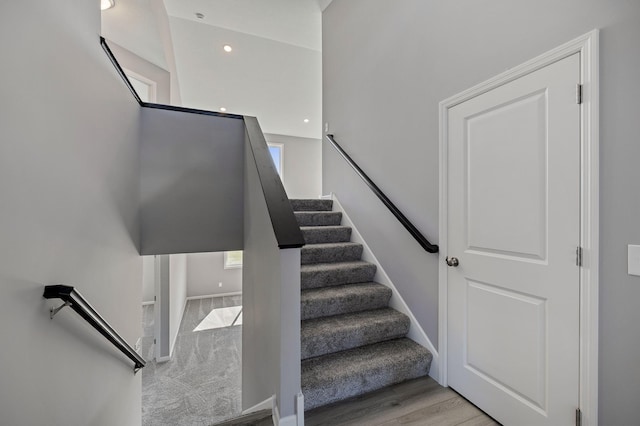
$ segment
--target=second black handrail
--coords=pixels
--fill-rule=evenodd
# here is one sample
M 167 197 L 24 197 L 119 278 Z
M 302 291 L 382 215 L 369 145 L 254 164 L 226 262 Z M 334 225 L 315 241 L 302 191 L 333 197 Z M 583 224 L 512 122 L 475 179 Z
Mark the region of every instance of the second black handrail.
M 379 188 L 357 164 L 344 150 L 337 142 L 332 134 L 327 134 L 326 138 L 338 152 L 356 172 L 374 193 L 414 238 L 428 253 L 438 253 L 439 249 L 438 245 L 430 243 L 427 239 L 395 205 Z
M 66 303 L 57 308 L 51 308 L 50 313 L 51 319 L 61 309 L 68 305 L 75 311 L 130 359 L 135 363 L 134 372 L 136 372 L 146 365 L 146 361 L 121 337 L 83 297 L 74 287 L 63 285 L 49 285 L 45 287 L 43 297 L 47 299 L 52 299 L 56 298 L 62 300 Z

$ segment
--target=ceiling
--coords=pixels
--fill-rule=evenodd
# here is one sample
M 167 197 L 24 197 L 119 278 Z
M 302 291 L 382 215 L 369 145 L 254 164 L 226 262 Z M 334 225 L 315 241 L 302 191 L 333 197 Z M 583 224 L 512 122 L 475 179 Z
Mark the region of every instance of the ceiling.
M 314 50 L 321 50 L 321 11 L 319 3 L 315 0 L 164 0 L 168 15 L 243 33 L 265 38 Z M 197 12 L 204 14 L 204 18 L 200 19 L 195 16 Z
M 269 133 L 320 139 L 321 135 L 321 81 L 322 63 L 321 52 L 244 33 L 173 17 L 169 17 L 183 106 L 218 111 L 223 106 L 227 112 L 257 117 L 264 132 Z M 232 53 L 226 53 L 222 47 L 227 44 L 233 47 Z
M 166 8 L 179 84 L 183 106 L 217 111 L 224 107 L 231 113 L 257 116 L 264 133 L 321 139 L 321 13 L 332 0 L 116 0 L 116 7 L 103 13 L 103 36 L 164 69 L 169 69 L 157 22 L 158 4 Z M 226 53 L 221 49 L 225 43 L 233 47 L 232 53 Z M 202 13 L 204 18 L 198 19 L 195 13 Z

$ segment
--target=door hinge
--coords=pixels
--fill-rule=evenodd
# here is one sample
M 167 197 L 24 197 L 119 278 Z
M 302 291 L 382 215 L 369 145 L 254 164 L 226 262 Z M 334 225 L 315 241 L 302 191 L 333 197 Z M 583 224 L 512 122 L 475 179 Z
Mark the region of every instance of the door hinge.
M 576 103 L 578 104 L 582 104 L 583 100 L 583 85 L 581 84 L 577 84 L 576 87 Z
M 582 424 L 582 414 L 580 409 L 578 407 L 576 410 L 576 426 L 581 426 Z
M 583 266 L 583 251 L 582 247 L 578 246 L 576 249 L 576 265 L 580 267 Z

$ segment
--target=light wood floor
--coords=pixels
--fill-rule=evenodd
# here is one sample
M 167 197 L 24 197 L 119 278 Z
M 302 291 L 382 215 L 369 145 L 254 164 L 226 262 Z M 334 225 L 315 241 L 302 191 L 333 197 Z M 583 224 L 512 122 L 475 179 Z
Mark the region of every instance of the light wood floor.
M 443 388 L 430 378 L 421 378 L 390 387 L 355 398 L 309 411 L 305 413 L 305 426 L 385 426 L 396 425 L 461 426 L 494 426 L 499 424 L 461 396 L 449 388 Z M 270 411 L 227 421 L 217 426 L 273 426 Z
M 412 425 L 447 426 L 461 425 L 468 426 L 481 426 L 500 425 L 490 417 L 449 388 L 443 388 L 430 378 L 421 378 L 390 387 L 342 402 L 312 410 L 305 413 L 305 426 L 369 426 Z

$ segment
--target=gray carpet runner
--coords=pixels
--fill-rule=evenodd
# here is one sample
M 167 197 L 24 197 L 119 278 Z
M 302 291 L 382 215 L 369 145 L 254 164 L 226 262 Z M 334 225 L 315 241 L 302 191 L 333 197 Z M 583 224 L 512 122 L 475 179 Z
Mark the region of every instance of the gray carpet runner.
M 290 200 L 307 245 L 301 249 L 301 319 L 302 389 L 305 399 L 305 411 L 369 392 L 407 380 L 427 375 L 430 367 L 432 356 L 429 351 L 406 337 L 410 323 L 408 316 L 388 307 L 392 293 L 389 288 L 373 281 L 376 271 L 376 265 L 361 260 L 363 249 L 361 244 L 351 242 L 351 228 L 340 225 L 342 213 L 332 211 L 332 200 Z

